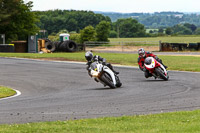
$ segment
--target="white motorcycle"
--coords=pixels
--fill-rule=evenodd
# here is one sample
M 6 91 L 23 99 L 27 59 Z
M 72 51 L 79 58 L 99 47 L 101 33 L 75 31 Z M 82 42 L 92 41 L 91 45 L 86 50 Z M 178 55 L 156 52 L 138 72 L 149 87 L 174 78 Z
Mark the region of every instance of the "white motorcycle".
M 96 61 L 91 64 L 89 70 L 90 68 L 90 74 L 95 80 L 96 81 L 101 83 L 105 86 L 109 86 L 111 88 L 121 87 L 122 83 L 120 81 L 119 77 L 108 67 L 97 61 Z

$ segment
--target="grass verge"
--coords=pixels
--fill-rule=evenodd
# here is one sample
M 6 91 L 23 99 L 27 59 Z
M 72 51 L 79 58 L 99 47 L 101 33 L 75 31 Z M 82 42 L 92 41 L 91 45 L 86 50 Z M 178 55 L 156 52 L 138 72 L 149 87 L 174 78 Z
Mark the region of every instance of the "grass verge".
M 61 133 L 97 133 L 95 132 L 102 133 L 113 133 L 111 132 L 120 133 L 131 133 L 135 132 L 140 133 L 153 133 L 157 132 L 162 133 L 162 132 L 167 133 L 165 132 L 174 133 L 179 132 L 195 133 L 200 131 L 200 125 L 199 121 L 200 115 L 200 111 L 198 110 L 194 110 L 196 111 L 186 111 L 167 113 L 158 114 L 144 115 L 129 116 L 117 117 L 111 117 L 91 119 L 74 120 L 64 121 L 48 122 L 30 123 L 24 124 L 4 125 L 0 125 L 0 132 L 7 133 L 22 133 L 20 132 L 27 133 L 31 132 L 38 133 L 52 133 L 56 132 Z
M 189 71 L 200 72 L 200 57 L 196 56 L 177 56 L 163 55 L 159 55 L 159 59 L 160 57 L 162 59 L 164 64 L 167 65 L 169 70 Z M 86 53 L 82 52 L 77 52 L 75 53 L 55 53 L 49 54 L 51 53 L 46 54 L 30 53 L 0 53 L 0 57 L 13 57 L 30 58 L 34 58 L 38 59 L 40 58 L 44 58 L 52 60 L 66 60 L 81 61 L 86 62 L 84 55 Z M 96 54 L 102 57 L 107 59 L 107 63 L 108 62 L 116 64 L 134 66 L 138 66 L 137 62 L 138 56 L 137 54 L 133 54 L 117 53 L 94 53 L 92 54 Z
M 0 98 L 3 98 L 14 95 L 17 93 L 12 89 L 7 87 L 1 86 L 0 87 Z
M 195 43 L 199 42 L 200 36 L 164 36 L 162 37 L 149 37 L 133 38 L 109 38 L 110 42 L 116 42 L 120 41 L 121 42 L 130 41 L 134 42 L 135 40 L 135 42 L 139 41 L 143 42 L 147 41 L 146 42 L 156 41 L 159 42 L 159 41 L 171 43 Z

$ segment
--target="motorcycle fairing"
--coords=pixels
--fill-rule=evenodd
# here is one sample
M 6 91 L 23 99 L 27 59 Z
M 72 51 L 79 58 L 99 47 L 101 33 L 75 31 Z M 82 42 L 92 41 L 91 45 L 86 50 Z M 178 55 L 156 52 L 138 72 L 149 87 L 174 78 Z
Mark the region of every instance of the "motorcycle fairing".
M 116 85 L 116 81 L 115 76 L 112 70 L 106 66 L 104 66 L 103 69 L 105 72 L 109 73 L 113 81 L 113 84 Z

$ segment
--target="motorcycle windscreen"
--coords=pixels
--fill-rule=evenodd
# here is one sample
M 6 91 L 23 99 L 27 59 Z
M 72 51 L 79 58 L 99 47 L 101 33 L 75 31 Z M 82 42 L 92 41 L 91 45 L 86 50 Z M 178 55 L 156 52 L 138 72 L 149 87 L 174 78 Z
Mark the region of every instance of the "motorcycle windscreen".
M 144 62 L 146 65 L 150 65 L 152 63 L 152 59 L 150 58 L 146 58 Z
M 93 62 L 90 66 L 92 70 L 96 70 L 97 68 L 97 63 L 95 62 Z
M 151 68 L 150 69 L 155 67 L 155 62 L 153 58 L 154 57 L 147 57 L 144 62 L 144 63 L 147 68 Z

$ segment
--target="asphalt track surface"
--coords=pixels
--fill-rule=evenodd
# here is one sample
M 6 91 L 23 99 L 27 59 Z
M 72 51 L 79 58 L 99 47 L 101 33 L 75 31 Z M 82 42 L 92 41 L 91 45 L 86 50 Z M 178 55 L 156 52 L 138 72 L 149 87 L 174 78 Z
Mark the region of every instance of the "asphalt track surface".
M 169 81 L 155 80 L 153 78 L 145 79 L 143 73 L 138 68 L 130 67 L 113 67 L 120 72 L 119 76 L 123 84 L 121 88 L 114 89 L 110 89 L 99 83 L 96 83 L 93 79 L 88 76 L 85 63 L 71 63 L 63 62 L 45 61 L 22 59 L 4 58 L 0 58 L 0 85 L 8 86 L 20 91 L 22 95 L 12 98 L 0 100 L 0 124 L 13 123 L 25 123 L 45 121 L 50 121 L 74 119 L 103 117 L 108 116 L 115 116 L 132 115 L 168 112 L 182 110 L 192 110 L 200 108 L 200 73 L 184 72 L 169 71 L 170 78 Z

